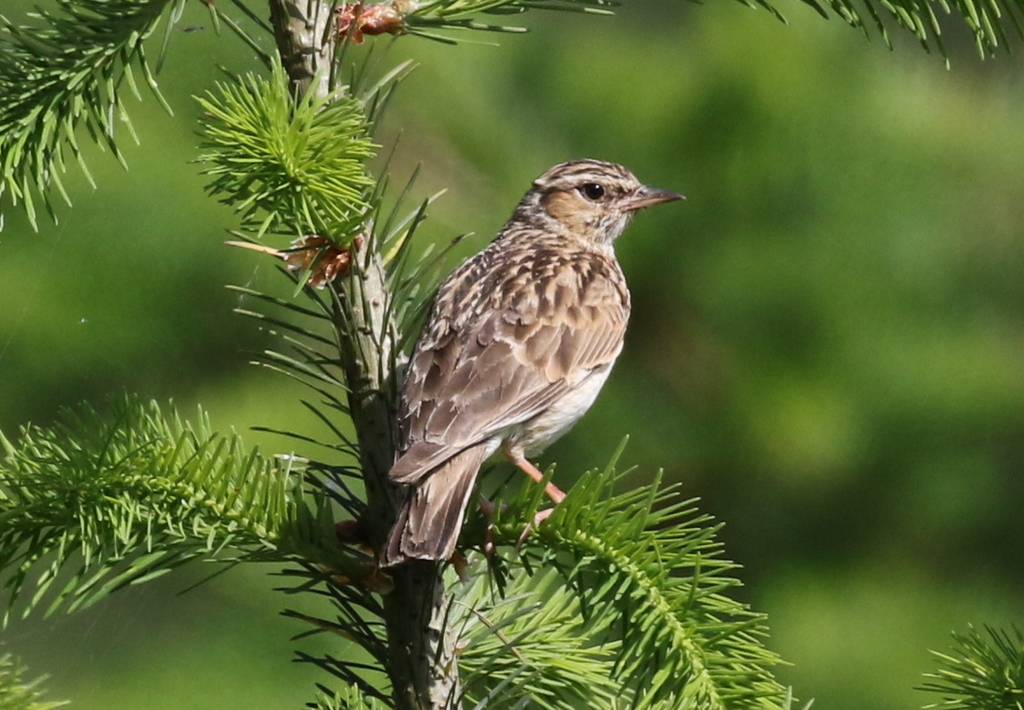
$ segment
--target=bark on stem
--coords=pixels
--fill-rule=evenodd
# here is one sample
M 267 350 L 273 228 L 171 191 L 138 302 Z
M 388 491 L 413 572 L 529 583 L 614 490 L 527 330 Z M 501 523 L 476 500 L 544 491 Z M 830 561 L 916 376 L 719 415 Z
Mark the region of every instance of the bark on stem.
M 376 241 L 367 237 L 356 254 L 347 277 L 337 284 L 336 326 L 342 367 L 349 390 L 348 398 L 359 445 L 362 470 L 366 486 L 369 515 L 364 523 L 377 549 L 382 543 L 397 511 L 399 494 L 387 480 L 398 439 L 395 414 L 397 397 L 395 324 L 388 319 L 390 294 Z M 442 577 L 442 564 L 414 561 L 391 570 L 395 589 L 384 597 L 384 613 L 389 645 L 389 670 L 397 710 L 445 710 L 459 707 L 460 687 L 454 635 L 445 625 L 449 604 Z M 330 95 L 335 38 L 329 27 L 333 4 L 325 0 L 269 0 L 271 20 L 282 62 L 298 97 L 312 86 L 319 96 Z
M 338 324 L 346 381 L 350 387 L 349 404 L 357 433 L 371 519 L 367 521 L 375 548 L 380 549 L 402 500 L 387 478 L 398 437 L 395 424 L 396 376 L 393 366 L 396 337 L 393 323 L 387 321 L 389 291 L 375 242 L 368 239 L 357 253 L 350 276 L 340 284 L 339 295 L 342 317 L 350 322 Z M 389 650 L 389 675 L 393 684 L 396 707 L 402 710 L 440 710 L 459 707 L 460 686 L 455 648 L 457 638 L 446 624 L 449 600 L 442 580 L 442 564 L 416 561 L 390 570 L 395 588 L 383 598 Z
M 321 0 L 269 0 L 271 24 L 274 30 L 275 40 L 285 69 L 292 82 L 296 95 L 301 96 L 317 79 L 316 94 L 325 97 L 330 91 L 330 65 L 334 48 L 334 33 L 328 33 L 328 26 L 332 17 L 332 3 Z

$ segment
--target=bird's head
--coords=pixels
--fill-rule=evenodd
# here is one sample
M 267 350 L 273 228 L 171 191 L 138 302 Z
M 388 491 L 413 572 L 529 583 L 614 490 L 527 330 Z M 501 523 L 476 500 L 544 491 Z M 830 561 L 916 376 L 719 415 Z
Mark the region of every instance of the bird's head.
M 645 186 L 625 167 L 612 163 L 588 159 L 563 163 L 552 167 L 535 180 L 514 213 L 513 222 L 538 228 L 548 232 L 598 245 L 609 245 L 620 236 L 635 213 L 646 207 L 682 199 L 682 194 Z

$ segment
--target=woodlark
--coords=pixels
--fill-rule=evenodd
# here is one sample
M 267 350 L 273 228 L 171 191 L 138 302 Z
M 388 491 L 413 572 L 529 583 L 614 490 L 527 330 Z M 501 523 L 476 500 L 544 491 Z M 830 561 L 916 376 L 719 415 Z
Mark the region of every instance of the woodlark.
M 412 487 L 380 557 L 385 567 L 413 558 L 444 561 L 452 556 L 476 478 L 482 463 L 498 451 L 538 482 L 543 474 L 527 460 L 566 433 L 593 403 L 622 347 L 630 308 L 630 295 L 612 246 L 639 209 L 682 198 L 677 193 L 645 187 L 627 168 L 607 162 L 583 160 L 559 164 L 537 178 L 495 240 L 484 250 L 460 266 L 439 288 L 427 323 L 411 357 L 399 410 L 404 445 L 389 478 Z M 557 504 L 565 495 L 551 484 L 547 492 Z

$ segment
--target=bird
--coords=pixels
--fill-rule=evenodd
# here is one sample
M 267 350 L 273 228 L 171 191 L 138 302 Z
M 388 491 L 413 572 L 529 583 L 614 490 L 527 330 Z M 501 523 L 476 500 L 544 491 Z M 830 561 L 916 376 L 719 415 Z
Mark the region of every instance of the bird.
M 379 558 L 382 568 L 413 560 L 447 560 L 452 557 L 480 467 L 498 452 L 540 484 L 544 476 L 529 460 L 571 429 L 594 402 L 621 350 L 630 312 L 630 294 L 612 245 L 640 209 L 684 198 L 679 193 L 644 186 L 625 166 L 586 158 L 559 164 L 539 175 L 491 244 L 452 272 L 436 292 L 427 320 L 410 356 L 398 408 L 400 447 L 388 479 L 408 489 Z M 549 482 L 545 490 L 557 506 L 566 495 Z

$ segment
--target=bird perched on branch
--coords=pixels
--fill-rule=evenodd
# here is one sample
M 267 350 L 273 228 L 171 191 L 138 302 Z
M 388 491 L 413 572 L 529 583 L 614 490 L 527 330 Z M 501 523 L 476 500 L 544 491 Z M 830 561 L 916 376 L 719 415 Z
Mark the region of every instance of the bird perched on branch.
M 612 247 L 638 210 L 683 198 L 678 193 L 646 187 L 624 166 L 591 159 L 563 163 L 546 171 L 533 184 L 492 244 L 451 273 L 436 295 L 428 320 L 411 357 L 398 414 L 405 441 L 390 474 L 391 481 L 411 486 L 380 558 L 385 567 L 411 559 L 445 560 L 452 556 L 477 475 L 484 461 L 499 451 L 538 483 L 544 475 L 527 460 L 566 433 L 592 405 L 621 350 L 630 310 L 630 293 Z M 546 492 L 558 504 L 565 495 L 551 483 Z

